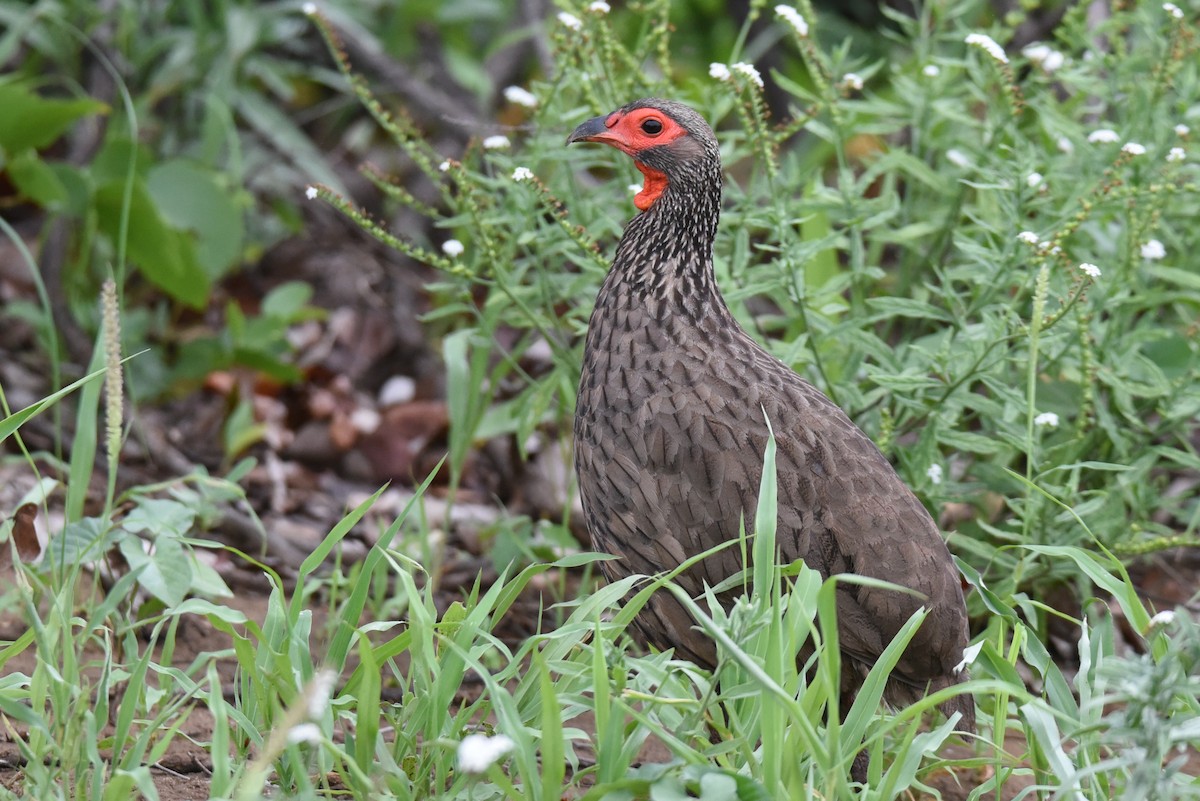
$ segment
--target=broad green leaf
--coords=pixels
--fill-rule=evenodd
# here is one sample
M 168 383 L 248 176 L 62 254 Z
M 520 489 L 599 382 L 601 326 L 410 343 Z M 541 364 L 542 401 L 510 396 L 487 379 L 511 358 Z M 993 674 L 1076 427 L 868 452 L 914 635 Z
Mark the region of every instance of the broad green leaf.
M 68 202 L 68 192 L 55 171 L 38 157 L 33 150 L 27 150 L 10 159 L 7 165 L 7 171 L 13 183 L 22 195 L 45 208 L 58 209 Z
M 38 95 L 27 85 L 20 83 L 0 84 L 0 133 L 0 148 L 10 155 L 31 149 L 41 149 L 56 141 L 76 120 L 91 114 L 107 113 L 108 105 L 90 98 L 80 98 L 68 100 L 45 98 Z
M 145 532 L 155 537 L 163 536 L 184 537 L 192 530 L 196 516 L 196 510 L 178 501 L 164 499 L 142 498 L 121 522 L 121 527 L 132 533 Z
M 121 184 L 126 180 L 132 166 L 134 175 L 144 177 L 147 167 L 154 162 L 155 158 L 149 148 L 124 137 L 114 135 L 106 139 L 100 150 L 92 161 L 89 170 L 92 183 L 96 186 L 102 186 L 113 183 Z
M 192 581 L 191 558 L 177 538 L 161 537 L 155 540 L 152 554 L 143 549 L 143 540 L 136 537 L 128 537 L 120 542 L 120 551 L 132 569 L 142 568 L 137 581 L 143 588 L 170 608 L 180 603 L 191 588 Z
M 127 231 L 128 255 L 148 280 L 177 301 L 198 309 L 207 303 L 212 281 L 198 262 L 194 243 L 188 234 L 170 227 L 159 214 L 154 200 L 142 180 L 134 179 Z M 121 236 L 121 213 L 124 188 L 119 182 L 100 186 L 94 198 L 100 229 L 115 242 Z
M 121 530 L 110 526 L 97 518 L 86 518 L 67 524 L 59 534 L 52 536 L 47 546 L 44 558 L 50 565 L 65 569 L 81 562 L 99 559 L 124 534 Z
M 212 281 L 218 280 L 240 261 L 244 237 L 244 225 L 242 212 L 233 196 L 220 185 L 217 174 L 199 164 L 177 159 L 156 165 L 149 170 L 146 179 L 146 186 L 165 222 L 175 229 L 195 234 L 195 253 L 197 262 Z
M 290 323 L 305 312 L 313 294 L 312 285 L 303 281 L 289 281 L 271 289 L 263 299 L 261 306 L 261 312 L 264 317 L 272 317 Z
M 178 616 L 194 614 L 215 618 L 235 626 L 242 626 L 249 620 L 243 612 L 199 598 L 193 598 L 184 601 L 172 609 L 171 613 Z
M 198 560 L 193 560 L 192 565 L 193 576 L 191 584 L 193 592 L 216 598 L 226 598 L 233 597 L 233 593 L 227 584 L 216 569 Z

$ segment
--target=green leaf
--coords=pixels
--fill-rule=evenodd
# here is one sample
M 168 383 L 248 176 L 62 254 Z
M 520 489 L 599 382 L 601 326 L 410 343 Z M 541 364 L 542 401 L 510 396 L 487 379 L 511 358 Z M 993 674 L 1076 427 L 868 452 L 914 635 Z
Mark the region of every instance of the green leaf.
M 55 171 L 38 157 L 34 150 L 27 150 L 8 160 L 7 170 L 12 182 L 21 194 L 44 208 L 57 209 L 65 205 L 68 199 L 68 192 Z
M 540 755 L 543 768 L 541 779 L 542 799 L 552 799 L 560 796 L 565 770 L 563 723 L 560 707 L 560 700 L 556 691 L 555 682 L 546 664 L 546 659 L 542 653 L 535 650 L 532 654 L 538 682 L 538 689 L 542 707 L 540 741 Z
M 960 451 L 985 455 L 992 455 L 1000 453 L 1005 450 L 1005 446 L 992 437 L 968 431 L 944 429 L 938 433 L 938 439 L 941 444 Z
M 26 422 L 55 404 L 64 397 L 79 388 L 103 375 L 106 371 L 102 369 L 94 371 L 51 395 L 24 408 L 0 420 L 0 444 L 9 437 Z
M 327 157 L 299 127 L 279 107 L 260 102 L 256 95 L 246 93 L 238 96 L 236 111 L 250 127 L 265 139 L 280 153 L 310 177 L 312 183 L 320 183 L 329 187 L 339 194 L 346 195 L 348 191 L 336 171 L 330 167 Z
M 1062 738 L 1053 715 L 1040 702 L 1030 702 L 1019 707 L 1029 732 L 1033 735 L 1031 739 L 1036 742 L 1055 776 L 1062 782 L 1074 779 L 1075 769 L 1070 758 L 1063 749 Z
M 145 532 L 156 538 L 161 536 L 184 537 L 192 530 L 197 513 L 193 508 L 173 500 L 161 499 L 140 499 L 137 504 L 121 522 L 121 527 L 132 533 Z
M 197 262 L 211 280 L 218 280 L 240 261 L 245 231 L 242 212 L 232 195 L 218 183 L 218 174 L 194 162 L 177 159 L 156 165 L 148 171 L 146 186 L 165 222 L 177 230 L 192 232 L 195 236 L 195 253 Z
M 279 359 L 263 351 L 247 347 L 236 346 L 231 354 L 233 362 L 242 366 L 251 368 L 286 384 L 293 383 L 299 380 L 303 375 L 300 369 Z M 267 344 L 260 341 L 260 345 Z M 217 365 L 211 366 L 214 370 Z
M 868 368 L 868 372 L 872 380 L 881 387 L 897 392 L 912 394 L 922 390 L 936 389 L 944 386 L 943 382 L 923 374 L 918 374 L 915 369 L 906 369 L 904 373 L 894 374 Z
M 824 286 L 841 271 L 837 249 L 831 246 L 826 246 L 804 261 L 804 274 L 806 286 L 811 290 L 817 290 Z M 805 217 L 801 225 L 802 242 L 809 243 L 828 238 L 832 232 L 832 225 L 829 213 L 822 210 Z M 805 195 L 810 198 L 815 195 L 817 181 L 812 181 L 806 186 Z
M 216 569 L 198 560 L 193 560 L 191 567 L 193 573 L 191 585 L 192 591 L 206 596 L 217 598 L 227 598 L 235 596 L 232 591 Z
M 302 316 L 306 311 L 313 292 L 312 287 L 309 283 L 301 281 L 292 281 L 283 283 L 269 291 L 262 301 L 261 312 L 264 317 L 272 317 L 289 324 Z
M 161 537 L 155 541 L 153 552 L 148 554 L 143 547 L 143 541 L 136 537 L 128 537 L 120 542 L 120 551 L 132 569 L 142 568 L 138 581 L 143 588 L 170 608 L 182 602 L 192 585 L 191 557 L 177 538 Z
M 90 168 L 91 179 L 95 186 L 103 186 L 107 184 L 124 182 L 129 174 L 131 161 L 135 175 L 145 177 L 146 166 L 154 162 L 154 155 L 149 149 L 127 138 L 114 135 L 106 139 L 103 145 L 91 163 Z
M 1156 279 L 1169 283 L 1175 284 L 1186 289 L 1200 291 L 1200 274 L 1193 269 L 1189 270 L 1161 265 L 1147 266 L 1146 271 Z
M 46 548 L 45 557 L 49 564 L 61 570 L 80 563 L 99 559 L 125 534 L 122 530 L 110 526 L 105 522 L 97 518 L 85 518 L 67 524 L 60 534 L 52 537 Z
M 1104 562 L 1090 552 L 1074 546 L 1061 546 L 1026 544 L 1021 546 L 1030 551 L 1048 556 L 1071 559 L 1097 586 L 1109 593 L 1116 599 L 1129 620 L 1137 631 L 1144 632 L 1149 628 L 1150 616 L 1138 595 L 1123 565 L 1114 557 L 1108 554 L 1108 561 Z
M 193 598 L 183 602 L 172 609 L 171 614 L 177 616 L 189 615 L 193 614 L 206 616 L 212 619 L 220 620 L 234 626 L 243 626 L 248 620 L 247 616 L 241 611 L 213 603 L 203 599 Z
M 140 268 L 146 278 L 175 300 L 198 309 L 206 306 L 211 286 L 210 278 L 198 262 L 194 243 L 188 235 L 169 226 L 160 215 L 153 199 L 143 181 L 135 178 L 132 191 L 127 234 L 128 255 Z M 121 235 L 121 214 L 124 186 L 120 183 L 111 183 L 98 188 L 95 197 L 99 228 L 115 242 Z
M 927 320 L 934 320 L 949 324 L 954 322 L 954 318 L 945 311 L 925 302 L 911 298 L 891 297 L 886 297 L 869 298 L 866 303 L 873 313 L 866 320 L 873 321 L 902 317 Z
M 368 774 L 375 764 L 375 752 L 380 722 L 381 679 L 380 662 L 376 649 L 368 636 L 364 633 L 357 638 L 361 670 L 361 679 L 353 696 L 355 735 L 353 756 L 364 775 Z
M 31 149 L 41 149 L 53 143 L 77 120 L 91 114 L 107 113 L 108 105 L 90 98 L 80 98 L 68 100 L 43 98 L 33 92 L 28 85 L 21 83 L 0 84 L 0 109 L 4 110 L 0 115 L 0 148 L 9 155 Z
M 223 432 L 223 444 L 226 454 L 231 457 L 236 456 L 262 439 L 266 430 L 265 424 L 255 422 L 252 405 L 248 399 L 243 398 L 235 406 L 228 416 L 226 420 Z

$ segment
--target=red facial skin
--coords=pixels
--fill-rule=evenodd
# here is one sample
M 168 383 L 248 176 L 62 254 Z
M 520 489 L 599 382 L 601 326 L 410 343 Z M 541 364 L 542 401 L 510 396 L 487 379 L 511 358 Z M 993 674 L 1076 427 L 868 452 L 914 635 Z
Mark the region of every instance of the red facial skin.
M 667 187 L 667 175 L 646 165 L 637 158 L 640 152 L 651 147 L 665 145 L 687 134 L 686 130 L 663 112 L 653 108 L 639 108 L 627 113 L 620 111 L 614 112 L 604 121 L 607 131 L 587 138 L 586 141 L 604 142 L 634 157 L 635 165 L 644 176 L 644 187 L 634 198 L 635 207 L 643 211 L 649 208 Z M 653 129 L 655 120 L 661 127 L 655 134 L 646 127 Z

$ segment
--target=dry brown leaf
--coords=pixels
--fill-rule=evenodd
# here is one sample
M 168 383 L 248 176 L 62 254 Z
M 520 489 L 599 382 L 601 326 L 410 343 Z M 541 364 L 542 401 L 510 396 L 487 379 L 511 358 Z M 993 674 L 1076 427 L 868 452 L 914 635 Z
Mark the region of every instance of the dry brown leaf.
M 33 503 L 26 503 L 17 509 L 13 517 L 12 539 L 17 557 L 22 563 L 29 563 L 39 558 L 42 551 L 36 530 L 35 521 L 38 509 L 37 505 Z M 4 545 L 0 550 L 0 569 L 4 569 L 12 565 L 12 557 L 13 547 Z

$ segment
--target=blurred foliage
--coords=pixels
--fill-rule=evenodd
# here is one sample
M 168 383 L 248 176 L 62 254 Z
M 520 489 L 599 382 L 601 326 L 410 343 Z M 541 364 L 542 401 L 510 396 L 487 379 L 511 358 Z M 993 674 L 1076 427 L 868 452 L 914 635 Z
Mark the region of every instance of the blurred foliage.
M 261 362 L 239 360 L 237 347 L 209 363 L 171 359 L 174 326 L 182 315 L 206 310 L 218 284 L 299 225 L 296 187 L 314 176 L 342 185 L 297 117 L 306 92 L 332 76 L 311 64 L 316 42 L 301 19 L 276 4 L 221 4 L 214 14 L 198 3 L 149 4 L 116 3 L 110 12 L 91 2 L 0 3 L 0 18 L 10 25 L 0 39 L 0 64 L 15 65 L 0 85 L 0 104 L 19 111 L 0 124 L 0 166 L 13 184 L 6 205 L 42 209 L 45 230 L 64 222 L 69 239 L 60 288 L 80 322 L 94 328 L 94 301 L 101 279 L 115 272 L 124 290 L 131 350 L 153 341 L 167 345 L 131 365 L 142 396 L 156 396 L 183 377 L 239 363 L 257 369 Z M 14 312 L 35 319 L 41 310 L 18 307 Z M 296 372 L 277 361 L 271 372 Z M 269 338 L 282 338 L 288 319 Z M 276 318 L 267 315 L 254 325 L 260 328 Z M 197 349 L 184 342 L 186 355 L 195 357 Z M 90 92 L 109 99 L 104 103 L 86 96 Z M 171 372 L 181 362 L 184 373 Z

